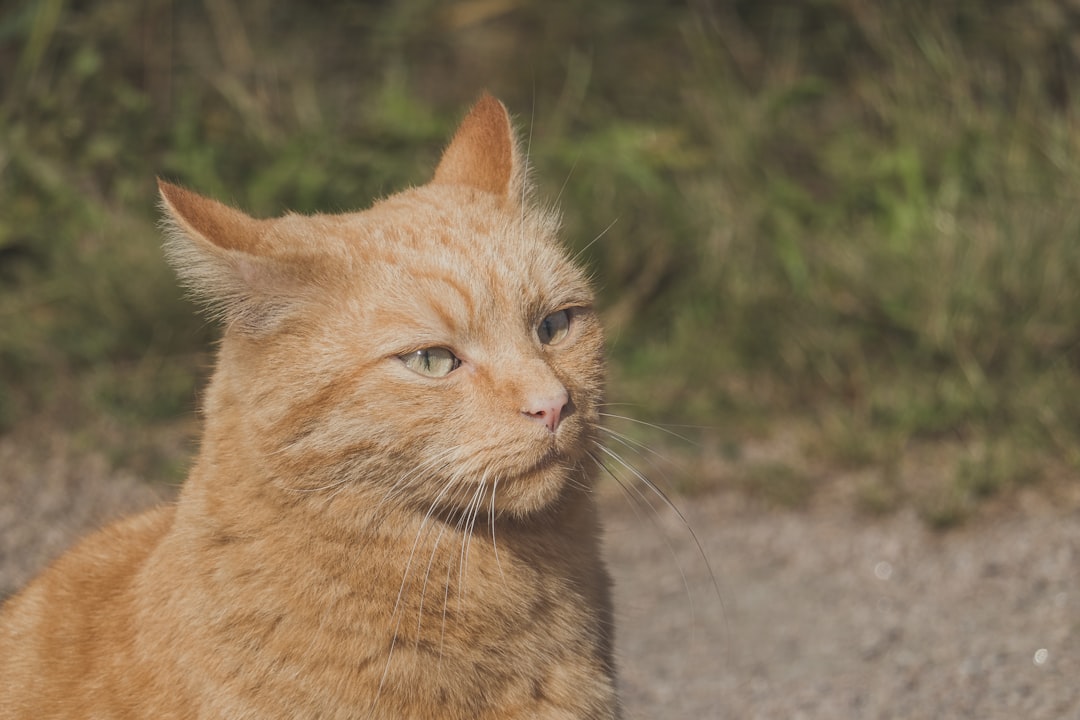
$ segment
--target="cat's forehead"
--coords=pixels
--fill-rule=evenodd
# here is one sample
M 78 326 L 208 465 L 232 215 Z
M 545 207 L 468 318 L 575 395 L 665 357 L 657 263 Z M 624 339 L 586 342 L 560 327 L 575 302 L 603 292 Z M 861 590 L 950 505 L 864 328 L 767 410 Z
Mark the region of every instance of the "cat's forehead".
M 493 300 L 563 292 L 580 295 L 589 292 L 582 272 L 571 263 L 556 236 L 558 221 L 554 215 L 540 211 L 519 212 L 501 208 L 482 194 L 464 193 L 427 192 L 423 188 L 389 198 L 360 215 L 358 231 L 351 241 L 356 262 L 404 286 L 442 284 L 459 293 L 467 293 Z
M 342 230 L 351 249 L 354 280 L 352 287 L 357 299 L 386 322 L 452 333 L 472 333 L 512 323 L 531 322 L 561 306 L 592 304 L 592 295 L 584 273 L 570 261 L 556 238 L 557 218 L 548 213 L 509 211 L 483 196 L 470 193 L 432 193 L 423 188 L 386 199 L 367 211 L 343 219 Z

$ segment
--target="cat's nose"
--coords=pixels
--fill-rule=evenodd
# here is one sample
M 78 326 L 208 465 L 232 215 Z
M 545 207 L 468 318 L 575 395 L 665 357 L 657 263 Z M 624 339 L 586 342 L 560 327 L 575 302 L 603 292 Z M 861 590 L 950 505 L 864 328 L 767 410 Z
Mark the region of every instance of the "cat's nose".
M 531 419 L 545 425 L 553 433 L 557 430 L 560 420 L 569 401 L 569 396 L 565 389 L 561 388 L 559 392 L 535 397 L 528 400 L 522 410 L 522 414 Z

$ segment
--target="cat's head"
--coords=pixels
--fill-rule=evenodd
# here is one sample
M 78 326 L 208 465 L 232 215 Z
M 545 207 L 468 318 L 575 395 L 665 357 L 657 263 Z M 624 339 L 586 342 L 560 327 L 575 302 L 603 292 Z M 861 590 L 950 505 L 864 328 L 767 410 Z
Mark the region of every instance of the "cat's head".
M 551 504 L 569 484 L 584 482 L 603 392 L 603 340 L 587 278 L 556 241 L 557 217 L 528 203 L 524 168 L 504 106 L 485 95 L 463 121 L 429 184 L 394 195 L 359 213 L 258 219 L 165 182 L 160 188 L 168 226 L 167 254 L 183 280 L 226 324 L 216 374 L 206 397 L 204 451 L 222 465 L 234 462 L 287 490 L 363 497 L 365 501 L 450 510 L 490 508 L 522 516 Z

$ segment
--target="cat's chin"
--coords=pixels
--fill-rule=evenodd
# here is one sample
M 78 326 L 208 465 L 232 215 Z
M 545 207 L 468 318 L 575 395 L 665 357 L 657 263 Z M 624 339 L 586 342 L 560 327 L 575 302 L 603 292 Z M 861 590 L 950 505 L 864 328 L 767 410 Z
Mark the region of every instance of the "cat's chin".
M 565 458 L 553 453 L 530 466 L 504 475 L 497 481 L 485 480 L 482 488 L 474 484 L 464 484 L 436 500 L 420 497 L 415 508 L 426 513 L 431 511 L 434 503 L 441 507 L 440 513 L 449 518 L 455 518 L 474 513 L 485 515 L 492 512 L 517 518 L 523 518 L 541 512 L 555 504 L 569 487 L 585 487 L 587 482 L 579 470 L 570 469 L 575 466 Z
M 495 491 L 494 507 L 497 511 L 519 517 L 523 517 L 542 511 L 555 503 L 570 485 L 582 486 L 584 481 L 577 477 L 562 458 L 551 457 L 546 459 L 524 472 L 500 482 Z

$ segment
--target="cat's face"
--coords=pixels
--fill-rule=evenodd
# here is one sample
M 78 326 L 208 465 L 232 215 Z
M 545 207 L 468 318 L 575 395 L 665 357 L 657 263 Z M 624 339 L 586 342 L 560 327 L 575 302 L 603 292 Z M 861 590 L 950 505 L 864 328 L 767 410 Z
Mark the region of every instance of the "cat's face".
M 506 511 L 520 516 L 549 505 L 569 483 L 584 481 L 602 397 L 603 341 L 588 282 L 555 241 L 555 218 L 522 204 L 521 169 L 503 107 L 487 97 L 473 111 L 446 152 L 433 183 L 392 196 L 361 213 L 257 221 L 194 194 L 164 184 L 163 199 L 177 229 L 170 254 L 185 280 L 217 306 L 229 324 L 207 406 L 208 442 L 230 443 L 241 424 L 248 450 L 265 460 L 274 482 L 303 492 L 326 490 L 345 496 L 361 491 L 368 501 L 412 504 L 422 510 Z

